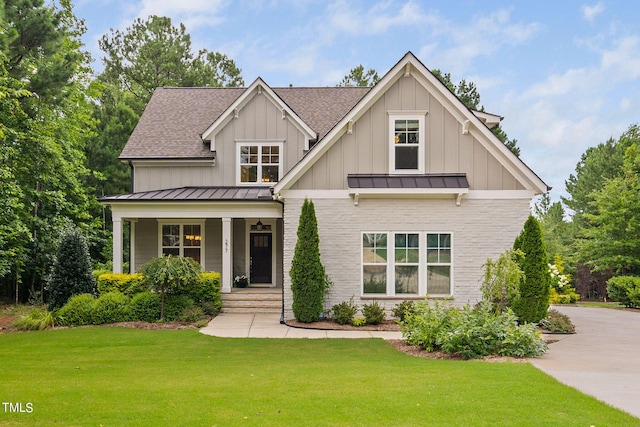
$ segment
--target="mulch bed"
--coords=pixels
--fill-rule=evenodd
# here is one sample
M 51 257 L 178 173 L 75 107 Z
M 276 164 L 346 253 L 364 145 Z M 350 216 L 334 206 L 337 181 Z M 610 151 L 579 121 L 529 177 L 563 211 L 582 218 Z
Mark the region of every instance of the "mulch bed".
M 286 320 L 285 324 L 290 327 L 306 329 L 331 330 L 342 330 L 365 331 L 399 331 L 400 329 L 399 325 L 393 320 L 386 320 L 377 325 L 371 325 L 355 326 L 348 324 L 342 325 L 332 320 L 322 320 L 310 323 L 304 323 L 294 319 L 290 320 Z

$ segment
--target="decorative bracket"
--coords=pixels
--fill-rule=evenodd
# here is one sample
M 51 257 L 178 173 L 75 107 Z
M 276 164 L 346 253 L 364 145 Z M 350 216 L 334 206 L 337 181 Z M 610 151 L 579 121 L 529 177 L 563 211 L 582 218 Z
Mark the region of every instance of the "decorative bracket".
M 462 130 L 462 134 L 465 135 L 469 134 L 469 130 L 470 122 L 471 121 L 467 120 L 463 123 Z
M 234 108 L 234 119 L 238 119 L 238 113 L 239 113 L 237 108 Z
M 353 203 L 354 201 L 354 206 L 358 206 L 359 202 L 359 193 L 355 193 L 354 196 Z
M 349 120 L 347 130 L 347 134 L 351 135 L 353 132 L 353 120 Z
M 456 200 L 456 206 L 460 206 L 461 205 L 461 201 L 464 194 L 462 193 L 458 193 Z

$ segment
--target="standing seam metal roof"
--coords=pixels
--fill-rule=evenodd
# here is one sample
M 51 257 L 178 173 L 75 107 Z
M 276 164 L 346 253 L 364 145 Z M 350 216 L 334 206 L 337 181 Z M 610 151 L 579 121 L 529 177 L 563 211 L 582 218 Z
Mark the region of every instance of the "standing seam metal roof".
M 147 191 L 135 193 L 103 197 L 98 200 L 103 202 L 126 201 L 189 201 L 273 201 L 271 187 L 183 187 L 172 189 Z

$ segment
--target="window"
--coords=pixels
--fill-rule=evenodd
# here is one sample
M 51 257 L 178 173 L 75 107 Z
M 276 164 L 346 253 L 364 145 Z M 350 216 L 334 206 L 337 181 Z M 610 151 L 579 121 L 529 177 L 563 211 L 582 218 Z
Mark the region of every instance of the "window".
M 450 233 L 426 233 L 404 232 L 368 233 L 362 233 L 362 285 L 363 295 L 387 295 L 391 296 L 414 295 L 451 295 L 452 238 Z
M 161 224 L 161 248 L 160 255 L 167 255 L 182 256 L 192 258 L 202 264 L 202 237 L 203 224 Z
M 238 185 L 247 185 L 252 184 L 263 185 L 278 182 L 282 173 L 282 143 L 260 143 L 256 144 L 238 143 L 238 168 L 237 179 Z
M 424 114 L 411 114 L 409 115 L 390 115 L 390 121 L 389 125 L 390 133 L 390 165 L 389 169 L 391 173 L 424 173 L 424 141 L 425 125 Z

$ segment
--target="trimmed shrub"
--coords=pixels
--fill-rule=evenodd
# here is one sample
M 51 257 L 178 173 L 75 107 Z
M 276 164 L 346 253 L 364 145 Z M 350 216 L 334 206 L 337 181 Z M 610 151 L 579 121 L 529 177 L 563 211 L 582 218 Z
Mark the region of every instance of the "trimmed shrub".
M 42 330 L 53 327 L 56 323 L 54 314 L 44 308 L 36 308 L 30 311 L 28 314 L 22 315 L 13 321 L 13 327 L 20 331 L 37 330 Z
M 79 294 L 71 297 L 65 305 L 56 312 L 56 316 L 60 325 L 71 326 L 90 325 L 92 321 L 92 315 L 95 299 L 92 294 Z
M 189 306 L 184 309 L 176 318 L 175 320 L 179 322 L 186 323 L 195 323 L 202 320 L 206 319 L 206 316 L 204 312 L 201 307 L 195 306 Z
M 97 282 L 97 287 L 99 295 L 111 292 L 119 292 L 130 297 L 131 297 L 140 292 L 145 292 L 150 290 L 150 286 L 145 282 L 144 277 L 140 274 L 121 274 L 108 273 L 99 275 Z
M 305 198 L 301 211 L 297 233 L 297 240 L 290 272 L 293 301 L 292 308 L 294 316 L 298 321 L 306 323 L 318 321 L 323 311 L 323 303 L 325 288 L 325 271 L 320 259 L 319 240 L 315 210 L 313 202 Z
M 185 309 L 190 307 L 194 307 L 195 305 L 194 301 L 186 295 L 167 295 L 165 305 L 164 320 L 169 321 L 173 321 L 177 320 Z
M 575 333 L 575 327 L 568 316 L 554 309 L 550 309 L 546 318 L 541 321 L 539 325 L 542 328 L 552 333 L 565 333 L 570 334 Z
M 62 236 L 56 258 L 47 284 L 47 288 L 49 299 L 48 309 L 51 311 L 61 307 L 68 301 L 71 296 L 86 293 L 95 294 L 96 290 L 96 284 L 92 269 L 90 256 L 85 237 L 79 229 L 75 228 L 68 228 Z
M 386 316 L 384 309 L 377 301 L 373 301 L 371 304 L 367 304 L 363 305 L 362 312 L 366 320 L 366 324 L 376 325 L 380 323 L 385 320 Z
M 392 313 L 394 317 L 398 319 L 401 323 L 405 318 L 406 315 L 413 313 L 415 309 L 414 305 L 414 301 L 410 300 L 406 300 L 396 305 L 392 310 Z
M 610 278 L 607 282 L 607 294 L 611 300 L 619 302 L 628 307 L 640 307 L 640 277 L 630 276 L 618 276 Z
M 195 302 L 199 304 L 206 302 L 212 302 L 220 304 L 221 308 L 221 298 L 220 293 L 221 289 L 220 278 L 220 273 L 216 272 L 202 272 L 197 278 L 194 284 L 179 291 L 176 293 L 187 295 Z
M 109 292 L 100 296 L 93 305 L 92 317 L 92 323 L 97 325 L 100 324 L 124 322 L 131 320 L 129 307 L 130 303 L 130 298 L 120 292 Z
M 332 307 L 333 319 L 338 323 L 343 325 L 348 324 L 352 324 L 355 316 L 358 310 L 357 305 L 353 301 L 353 296 L 348 301 L 344 301 Z
M 143 292 L 135 295 L 132 299 L 130 305 L 130 311 L 131 319 L 133 320 L 149 322 L 157 322 L 160 318 L 160 294 L 149 292 Z

